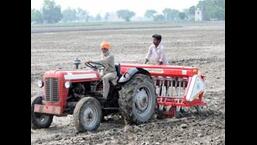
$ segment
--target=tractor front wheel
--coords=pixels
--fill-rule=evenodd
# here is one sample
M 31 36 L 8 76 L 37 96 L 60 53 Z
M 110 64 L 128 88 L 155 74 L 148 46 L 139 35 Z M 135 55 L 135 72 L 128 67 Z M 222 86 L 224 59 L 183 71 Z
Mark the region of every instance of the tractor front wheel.
M 82 132 L 89 131 L 93 131 L 97 129 L 100 125 L 100 124 L 102 117 L 102 111 L 101 106 L 98 100 L 92 97 L 85 97 L 81 99 L 80 99 L 78 103 L 77 103 L 73 113 L 75 128 L 76 126 L 77 131 Z
M 32 97 L 31 100 L 31 128 L 33 129 L 48 128 L 51 124 L 53 119 L 53 115 L 49 115 L 40 113 L 34 112 L 34 105 L 37 104 L 42 104 L 42 97 L 40 96 L 35 96 L 37 97 Z

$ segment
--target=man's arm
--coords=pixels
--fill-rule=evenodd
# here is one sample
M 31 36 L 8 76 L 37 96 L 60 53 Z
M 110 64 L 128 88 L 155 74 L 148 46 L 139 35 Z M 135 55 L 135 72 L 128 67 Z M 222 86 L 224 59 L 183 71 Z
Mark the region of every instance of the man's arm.
M 106 58 L 103 59 L 99 60 L 96 60 L 92 62 L 99 63 L 103 64 L 106 60 Z
M 100 60 L 94 61 L 93 62 L 104 64 L 107 64 L 113 59 L 115 58 L 111 55 L 109 56 L 108 56 Z
M 160 55 L 159 64 L 162 65 L 163 64 L 164 54 L 164 49 L 163 45 L 160 49 Z
M 147 54 L 145 58 L 145 65 L 149 60 L 150 58 L 152 53 L 151 49 L 151 45 L 148 50 Z

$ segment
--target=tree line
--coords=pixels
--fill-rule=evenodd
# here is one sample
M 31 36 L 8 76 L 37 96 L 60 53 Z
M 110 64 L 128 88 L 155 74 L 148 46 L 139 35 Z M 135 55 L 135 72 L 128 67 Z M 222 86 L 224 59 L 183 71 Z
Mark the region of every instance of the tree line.
M 160 13 L 153 9 L 146 10 L 144 16 L 144 20 L 153 21 L 190 21 L 194 20 L 195 12 L 197 8 L 201 9 L 203 17 L 203 20 L 207 21 L 212 20 L 225 20 L 225 0 L 201 0 L 196 6 L 192 6 L 189 8 L 182 11 L 176 10 L 177 9 L 166 8 Z M 103 17 L 99 14 L 95 16 L 91 16 L 87 11 L 80 8 L 74 9 L 69 8 L 62 10 L 60 6 L 56 4 L 54 0 L 44 0 L 44 2 L 41 10 L 31 9 L 31 22 L 38 23 L 47 23 L 70 22 L 74 22 L 103 21 L 107 21 L 111 14 L 107 12 Z M 117 17 L 125 21 L 129 22 L 136 14 L 135 12 L 125 9 L 123 9 L 116 12 Z

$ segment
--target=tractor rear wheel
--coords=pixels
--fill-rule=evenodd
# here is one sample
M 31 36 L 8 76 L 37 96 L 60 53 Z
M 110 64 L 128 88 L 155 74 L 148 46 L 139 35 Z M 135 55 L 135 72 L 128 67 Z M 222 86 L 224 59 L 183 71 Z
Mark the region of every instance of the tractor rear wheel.
M 74 119 L 75 128 L 80 132 L 91 131 L 93 131 L 97 129 L 100 125 L 100 124 L 102 117 L 102 111 L 101 106 L 98 100 L 92 97 L 85 97 L 81 99 L 80 99 L 78 103 L 76 104 L 73 115 Z
M 150 76 L 142 74 L 135 74 L 135 75 L 130 81 L 125 84 L 119 92 L 119 104 L 121 113 L 127 123 L 134 123 L 139 124 L 144 123 L 150 120 L 152 117 L 155 111 L 157 95 L 155 91 L 155 86 L 153 81 Z
M 31 128 L 33 129 L 48 128 L 51 124 L 53 119 L 53 115 L 50 115 L 39 113 L 34 112 L 34 105 L 37 104 L 42 104 L 42 97 L 40 96 L 36 96 L 31 98 Z

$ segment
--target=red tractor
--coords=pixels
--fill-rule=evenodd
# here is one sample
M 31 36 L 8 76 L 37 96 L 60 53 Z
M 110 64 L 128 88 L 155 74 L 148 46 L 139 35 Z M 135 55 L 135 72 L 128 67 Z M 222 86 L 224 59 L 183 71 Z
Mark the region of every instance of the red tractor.
M 88 70 L 79 70 L 78 66 L 80 63 L 78 59 L 74 64 L 76 65 L 76 70 L 70 71 L 65 71 L 60 69 L 44 72 L 43 79 L 38 82 L 38 86 L 43 90 L 43 96 L 35 96 L 31 98 L 31 125 L 32 129 L 47 128 L 51 125 L 54 116 L 65 116 L 73 113 L 74 121 L 74 125 L 79 132 L 96 130 L 99 127 L 101 122 L 106 115 L 120 112 L 123 118 L 129 123 L 134 123 L 139 124 L 144 123 L 150 120 L 156 111 L 160 114 L 169 117 L 173 117 L 175 114 L 178 108 L 194 107 L 198 107 L 206 105 L 203 101 L 204 93 L 204 77 L 199 73 L 197 68 L 189 67 L 184 67 L 165 65 L 119 64 L 115 65 L 118 77 L 110 82 L 110 90 L 107 99 L 103 99 L 102 94 L 102 81 L 100 75 L 105 66 L 98 63 L 86 63 L 85 65 L 92 69 Z

